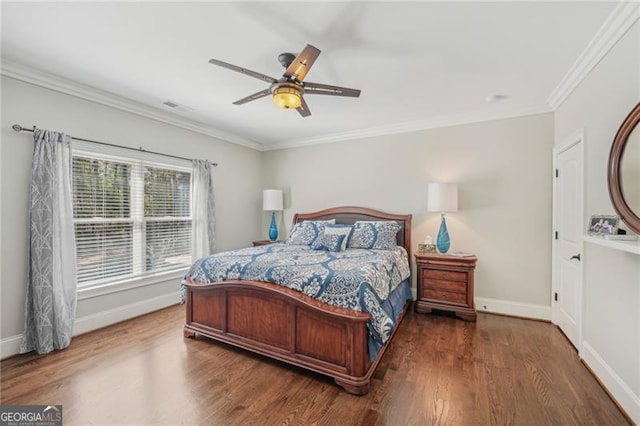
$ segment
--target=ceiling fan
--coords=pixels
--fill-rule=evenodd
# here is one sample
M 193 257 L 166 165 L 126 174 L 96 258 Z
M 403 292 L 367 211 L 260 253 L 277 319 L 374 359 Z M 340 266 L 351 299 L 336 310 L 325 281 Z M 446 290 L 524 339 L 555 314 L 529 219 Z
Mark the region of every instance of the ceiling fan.
M 360 97 L 361 90 L 316 83 L 302 81 L 322 51 L 311 45 L 307 44 L 300 54 L 283 53 L 278 56 L 278 60 L 286 70 L 279 80 L 258 72 L 253 71 L 215 59 L 210 59 L 209 63 L 223 67 L 270 83 L 270 87 L 241 99 L 232 104 L 239 105 L 271 95 L 275 106 L 288 109 L 296 109 L 303 118 L 312 115 L 304 99 L 303 94 L 315 94 L 348 97 Z

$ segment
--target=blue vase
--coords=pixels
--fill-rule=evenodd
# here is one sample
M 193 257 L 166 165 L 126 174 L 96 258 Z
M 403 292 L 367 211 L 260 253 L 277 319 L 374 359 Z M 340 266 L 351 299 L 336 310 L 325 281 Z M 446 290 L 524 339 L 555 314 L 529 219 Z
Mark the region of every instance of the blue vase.
M 446 225 L 445 217 L 443 213 L 439 230 L 437 237 L 437 242 L 436 240 L 438 250 L 440 253 L 444 254 L 449 250 L 450 246 L 450 240 L 448 232 Z
M 276 241 L 278 236 L 278 232 L 276 222 L 275 216 L 275 212 L 272 212 L 271 225 L 270 223 L 269 234 L 270 241 Z

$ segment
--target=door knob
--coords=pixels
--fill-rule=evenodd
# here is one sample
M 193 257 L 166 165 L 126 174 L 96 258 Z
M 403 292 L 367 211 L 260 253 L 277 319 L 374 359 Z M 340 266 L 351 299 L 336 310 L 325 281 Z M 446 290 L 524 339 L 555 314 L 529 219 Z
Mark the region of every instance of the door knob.
M 575 255 L 570 258 L 570 260 L 571 260 L 575 259 L 579 261 L 581 260 L 581 256 L 579 252 L 578 254 Z

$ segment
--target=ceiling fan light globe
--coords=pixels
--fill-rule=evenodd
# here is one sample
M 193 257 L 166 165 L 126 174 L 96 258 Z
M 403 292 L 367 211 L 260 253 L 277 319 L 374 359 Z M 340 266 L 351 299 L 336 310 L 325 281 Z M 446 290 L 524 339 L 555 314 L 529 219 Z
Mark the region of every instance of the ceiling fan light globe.
M 274 105 L 280 108 L 291 109 L 297 109 L 302 104 L 301 95 L 300 91 L 293 87 L 284 87 L 276 88 L 273 92 L 273 96 L 272 100 Z

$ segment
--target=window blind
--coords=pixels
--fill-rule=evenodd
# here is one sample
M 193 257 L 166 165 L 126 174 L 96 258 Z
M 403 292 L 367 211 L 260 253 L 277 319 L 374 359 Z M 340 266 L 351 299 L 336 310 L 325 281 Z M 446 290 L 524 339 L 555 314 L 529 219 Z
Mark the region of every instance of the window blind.
M 78 285 L 84 288 L 109 282 L 133 279 L 158 272 L 187 267 L 191 264 L 191 172 L 186 168 L 98 154 L 73 152 L 73 203 L 77 253 Z
M 164 168 L 152 167 L 144 167 L 144 212 L 146 243 L 146 266 L 148 270 L 153 270 L 191 264 L 191 224 L 190 207 L 191 203 L 190 194 L 190 173 L 186 173 Z

